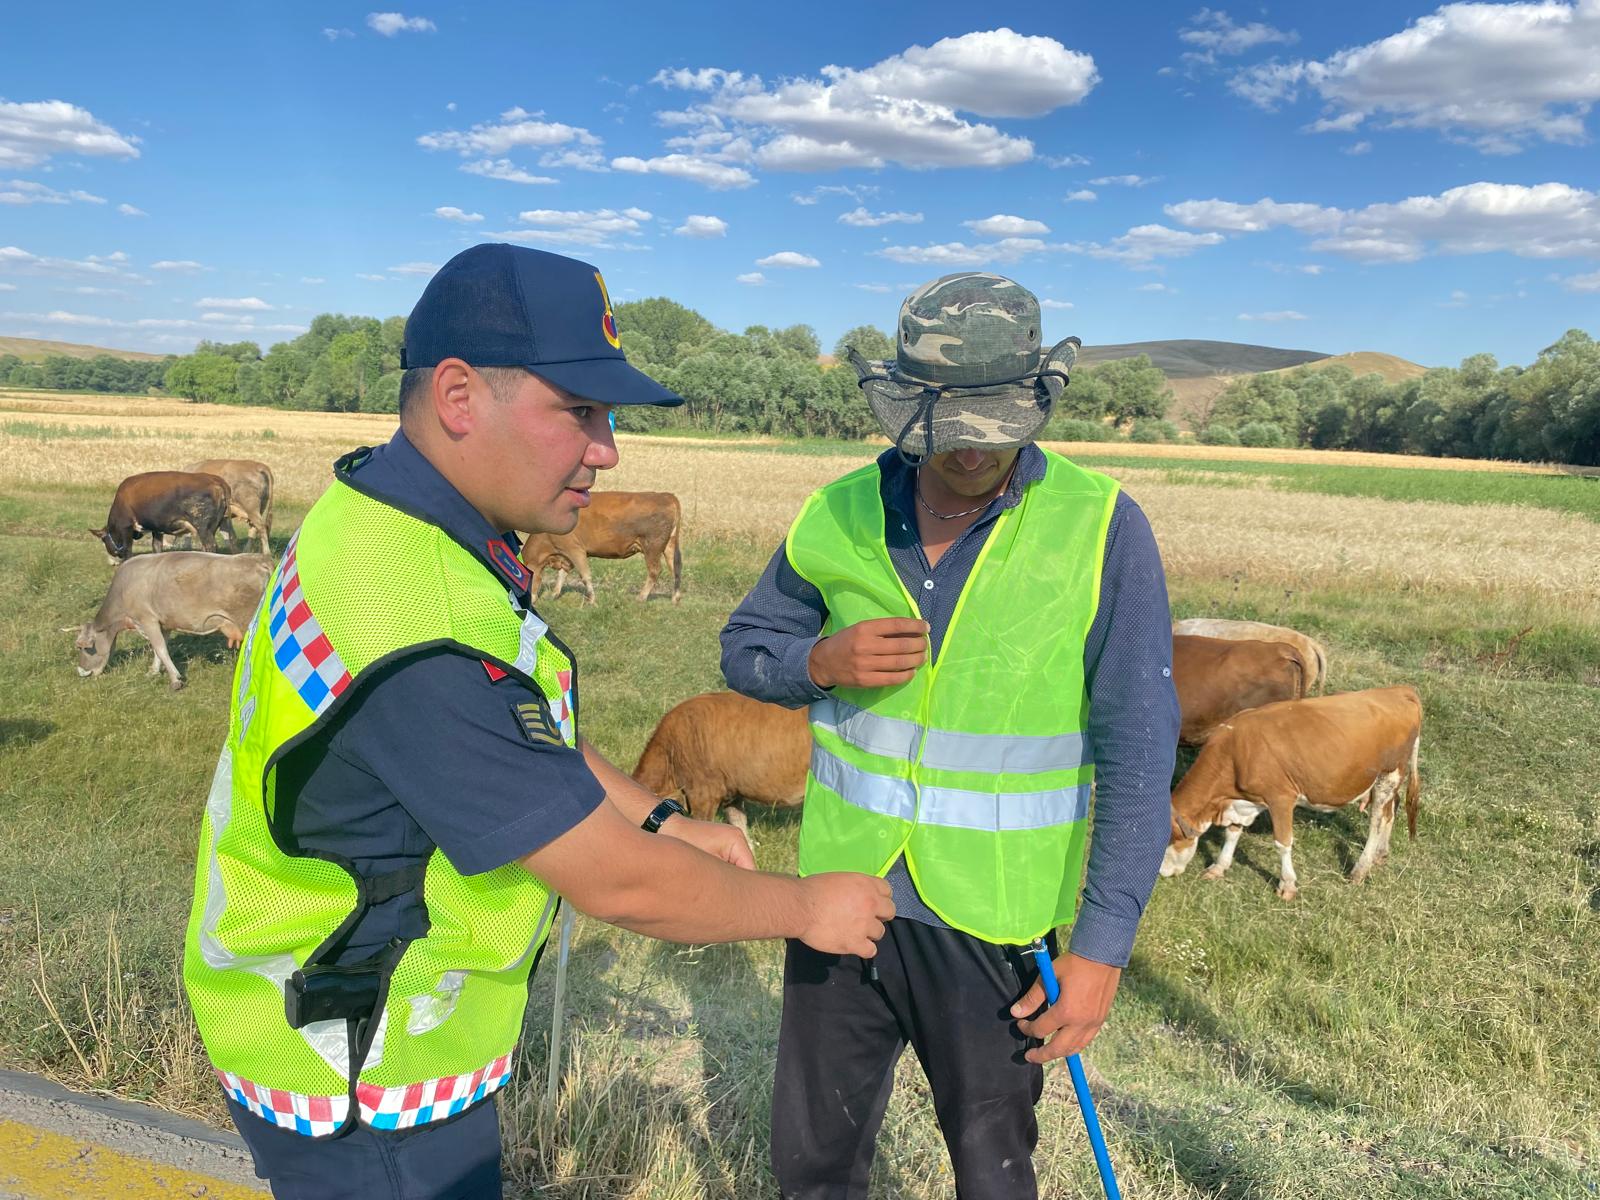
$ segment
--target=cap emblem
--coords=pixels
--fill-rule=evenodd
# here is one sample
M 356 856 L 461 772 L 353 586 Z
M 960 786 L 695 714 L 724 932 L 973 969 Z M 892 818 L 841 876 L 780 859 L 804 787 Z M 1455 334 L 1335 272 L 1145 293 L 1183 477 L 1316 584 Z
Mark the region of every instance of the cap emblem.
M 604 311 L 602 319 L 602 329 L 607 341 L 613 348 L 620 349 L 620 340 L 606 285 L 600 273 L 595 271 L 595 278 L 601 292 L 604 306 Z

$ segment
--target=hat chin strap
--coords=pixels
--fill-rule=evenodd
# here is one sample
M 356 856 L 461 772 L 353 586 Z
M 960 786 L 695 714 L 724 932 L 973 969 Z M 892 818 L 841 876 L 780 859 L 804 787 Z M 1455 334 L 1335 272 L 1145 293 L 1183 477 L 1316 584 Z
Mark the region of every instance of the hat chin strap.
M 939 392 L 928 392 L 919 401 L 916 410 L 902 428 L 895 442 L 897 454 L 901 462 L 909 468 L 916 468 L 932 456 L 934 440 L 933 418 L 935 406 L 940 398 Z M 910 455 L 903 447 L 903 443 L 919 420 L 923 423 L 926 451 L 920 456 Z

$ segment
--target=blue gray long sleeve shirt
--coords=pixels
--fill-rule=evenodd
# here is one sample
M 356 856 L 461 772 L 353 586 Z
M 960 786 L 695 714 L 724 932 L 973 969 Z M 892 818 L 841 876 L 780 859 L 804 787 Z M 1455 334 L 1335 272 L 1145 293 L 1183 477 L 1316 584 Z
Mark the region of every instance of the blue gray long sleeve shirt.
M 1126 964 L 1170 834 L 1170 780 L 1180 720 L 1171 674 L 1171 622 L 1163 569 L 1149 522 L 1133 499 L 1119 492 L 1108 529 L 1099 605 L 1085 644 L 1085 678 L 1089 699 L 1089 741 L 1097 768 L 1093 828 L 1085 885 L 1069 945 L 1081 957 L 1117 966 Z M 755 698 L 795 708 L 828 695 L 811 680 L 807 661 L 828 614 L 821 593 L 792 569 L 782 544 L 722 632 L 722 669 L 731 687 Z M 879 457 L 887 549 L 892 563 L 929 625 L 932 654 L 937 657 L 961 592 L 998 515 L 1021 501 L 1025 488 L 1043 478 L 1047 460 L 1036 446 L 1023 447 L 1008 487 L 931 567 L 922 546 L 914 506 L 915 473 L 903 465 L 892 448 Z M 944 924 L 919 897 L 902 858 L 888 872 L 899 916 L 935 925 Z

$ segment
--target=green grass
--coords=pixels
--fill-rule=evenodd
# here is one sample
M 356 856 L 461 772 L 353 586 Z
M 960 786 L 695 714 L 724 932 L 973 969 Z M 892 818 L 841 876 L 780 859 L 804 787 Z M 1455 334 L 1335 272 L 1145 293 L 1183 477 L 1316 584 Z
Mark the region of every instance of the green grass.
M 104 425 L 74 426 L 24 420 L 8 420 L 0 423 L 0 433 L 43 441 L 51 441 L 67 439 L 150 438 L 193 440 L 194 433 Z
M 1571 512 L 1600 522 L 1600 477 L 1503 472 L 1330 465 L 1309 465 L 1233 460 L 1169 459 L 1088 452 L 1073 455 L 1073 461 L 1092 468 L 1134 468 L 1159 471 L 1168 482 L 1235 486 L 1235 477 L 1263 479 L 1278 490 L 1401 501 L 1425 501 L 1449 503 L 1526 505 Z
M 1285 905 L 1271 893 L 1276 858 L 1266 829 L 1250 830 L 1225 881 L 1200 880 L 1214 837 L 1185 876 L 1158 882 L 1111 1022 L 1086 1056 L 1125 1194 L 1132 1200 L 1213 1197 L 1300 1200 L 1593 1197 L 1600 1186 L 1600 1077 L 1594 1061 L 1600 998 L 1600 806 L 1591 759 L 1600 717 L 1600 629 L 1550 623 L 1505 652 L 1522 614 L 1463 597 L 1402 595 L 1376 585 L 1313 595 L 1174 579 L 1175 611 L 1296 623 L 1330 645 L 1335 689 L 1412 681 L 1425 699 L 1420 833 L 1359 889 L 1344 882 L 1365 828 L 1352 814 L 1296 817 L 1301 900 Z M 199 815 L 225 721 L 233 659 L 217 637 L 170 639 L 189 686 L 177 694 L 145 675 L 148 648 L 126 637 L 103 678 L 77 679 L 70 633 L 98 605 L 111 570 L 83 527 L 103 517 L 104 489 L 0 489 L 0 1063 L 225 1121 L 178 988 L 177 963 L 190 898 Z M 581 919 L 572 960 L 565 1084 L 556 1114 L 540 1113 L 554 962 L 550 956 L 535 978 L 523 1051 L 501 1111 L 513 1194 L 568 1197 L 774 1197 L 764 1152 L 781 967 L 777 945 L 675 948 Z M 630 769 L 657 717 L 678 698 L 719 686 L 717 630 L 767 560 L 770 538 L 688 542 L 683 605 L 633 601 L 643 564 L 595 562 L 599 605 L 585 609 L 575 591 L 540 608 L 582 659 L 586 735 Z M 948 1197 L 953 1191 L 920 1071 L 908 1055 L 879 1145 L 875 1196 Z M 1064 1069 L 1047 1076 L 1038 1161 L 1046 1196 L 1099 1194 Z M 764 867 L 793 869 L 796 814 L 754 811 L 751 826 Z M 302 514 L 280 505 L 279 549 Z

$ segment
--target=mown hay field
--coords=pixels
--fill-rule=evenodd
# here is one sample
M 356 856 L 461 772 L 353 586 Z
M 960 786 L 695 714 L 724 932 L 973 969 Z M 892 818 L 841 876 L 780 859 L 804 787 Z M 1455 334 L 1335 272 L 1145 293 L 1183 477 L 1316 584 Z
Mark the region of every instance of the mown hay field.
M 1481 504 L 1468 474 L 1450 475 L 1424 501 L 1288 490 L 1251 473 L 1132 464 L 1120 446 L 1110 471 L 1146 509 L 1163 549 L 1176 614 L 1250 617 L 1298 626 L 1329 645 L 1336 690 L 1410 681 L 1425 698 L 1420 833 L 1359 889 L 1344 882 L 1365 826 L 1346 814 L 1297 818 L 1299 901 L 1276 900 L 1270 832 L 1252 829 L 1225 881 L 1159 880 L 1110 1024 L 1086 1056 L 1127 1197 L 1589 1197 L 1600 1187 L 1600 801 L 1590 760 L 1600 720 L 1600 526 L 1581 503 Z M 70 633 L 98 604 L 111 570 L 86 527 L 100 524 L 118 479 L 215 455 L 263 458 L 280 480 L 274 543 L 281 548 L 342 451 L 389 436 L 392 420 L 107 398 L 0 395 L 0 1064 L 225 1121 L 177 985 L 200 810 L 224 724 L 233 659 L 217 639 L 171 639 L 189 687 L 175 694 L 144 674 L 149 650 L 125 640 L 100 680 L 76 679 Z M 502 1113 L 512 1194 L 570 1197 L 773 1197 L 765 1155 L 780 959 L 776 944 L 675 948 L 581 919 L 572 959 L 569 1047 L 557 1111 L 541 1112 L 554 963 L 536 977 L 524 1047 Z M 685 504 L 685 601 L 636 604 L 640 562 L 596 563 L 600 605 L 587 610 L 575 591 L 540 607 L 585 663 L 586 735 L 630 768 L 656 719 L 679 698 L 719 686 L 717 633 L 811 488 L 868 459 L 875 450 L 623 436 L 609 487 L 674 490 Z M 954 1193 L 920 1071 L 908 1055 L 881 1139 L 875 1195 L 947 1198 Z M 1047 1077 L 1038 1161 L 1048 1196 L 1096 1195 L 1092 1166 L 1064 1071 Z M 753 813 L 752 830 L 763 867 L 792 870 L 797 826 L 793 814 Z M 1343 464 L 1321 457 L 1279 466 L 1313 479 Z M 1593 489 L 1600 482 L 1567 476 L 1548 486 Z

